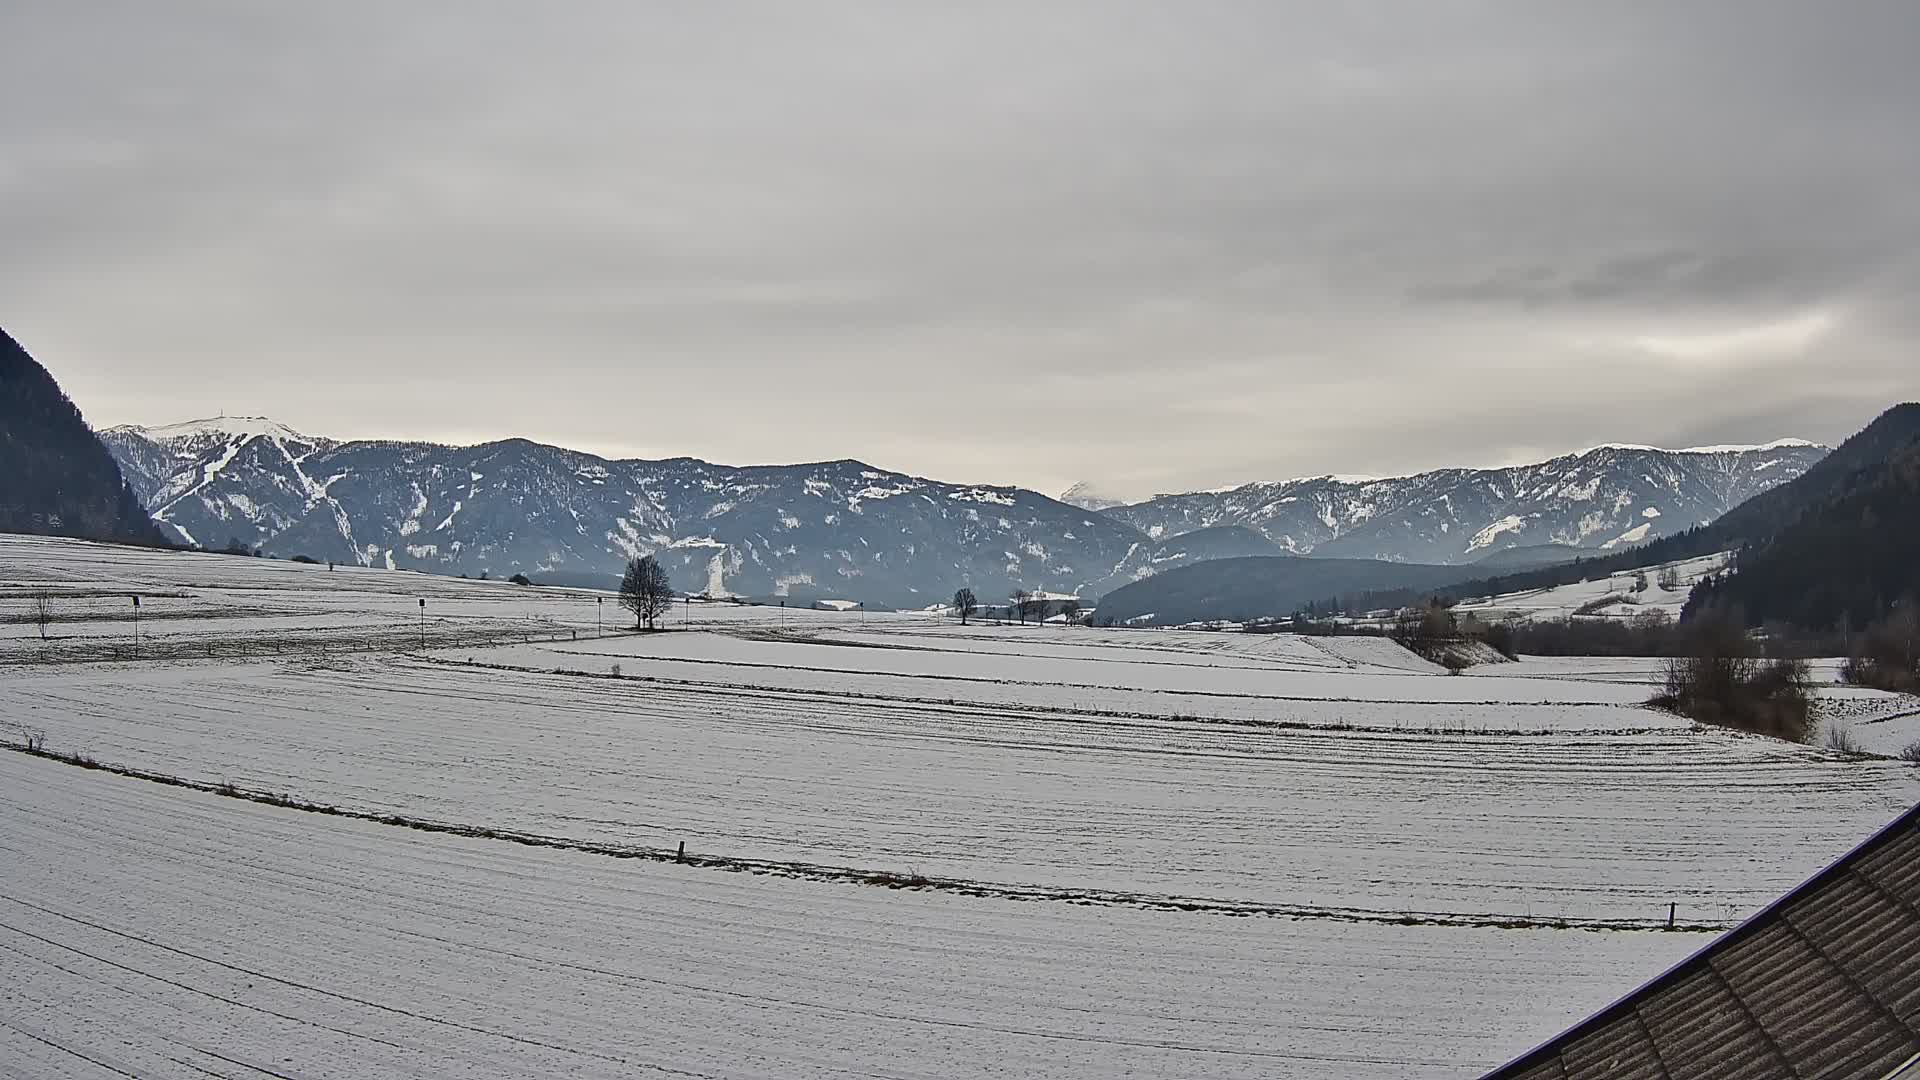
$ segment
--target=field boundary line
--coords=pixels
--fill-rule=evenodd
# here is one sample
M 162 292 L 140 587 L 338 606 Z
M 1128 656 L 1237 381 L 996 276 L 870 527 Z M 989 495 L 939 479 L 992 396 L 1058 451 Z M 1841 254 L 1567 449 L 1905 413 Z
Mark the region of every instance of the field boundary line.
M 1178 911 L 1227 917 L 1274 917 L 1388 925 L 1415 925 L 1489 929 L 1720 933 L 1731 924 L 1702 922 L 1669 924 L 1665 919 L 1550 918 L 1494 913 L 1462 913 L 1256 903 L 1215 898 L 1127 892 L 1094 888 L 1052 887 L 922 875 L 918 873 L 755 858 L 601 842 L 335 806 L 296 798 L 290 794 L 243 789 L 229 782 L 214 783 L 97 761 L 90 756 L 7 742 L 0 747 L 27 756 L 135 780 L 263 805 L 431 833 L 485 839 L 608 857 L 677 864 L 736 873 L 1013 901 L 1053 902 L 1162 911 Z

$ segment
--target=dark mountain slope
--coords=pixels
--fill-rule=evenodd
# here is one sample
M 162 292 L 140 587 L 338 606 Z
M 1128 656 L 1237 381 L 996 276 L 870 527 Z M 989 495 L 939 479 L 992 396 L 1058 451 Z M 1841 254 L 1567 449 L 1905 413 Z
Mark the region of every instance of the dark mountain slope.
M 117 463 L 52 376 L 9 335 L 0 330 L 0 531 L 73 537 L 141 544 L 162 544 L 163 538 L 122 476 Z
M 1108 593 L 1098 604 L 1098 618 L 1155 625 L 1168 625 L 1215 619 L 1239 621 L 1288 615 L 1312 603 L 1365 590 L 1394 589 L 1431 589 L 1459 579 L 1464 568 L 1358 559 L 1327 559 L 1281 555 L 1211 560 L 1156 575 Z
M 1889 460 L 1857 470 L 1849 480 L 1845 491 L 1823 505 L 1811 509 L 1764 541 L 1739 550 L 1734 572 L 1716 582 L 1703 582 L 1689 599 L 1689 613 L 1711 604 L 1737 608 L 1753 625 L 1775 620 L 1814 630 L 1840 626 L 1857 631 L 1886 613 L 1895 603 L 1920 597 L 1920 445 L 1918 441 L 1894 452 Z

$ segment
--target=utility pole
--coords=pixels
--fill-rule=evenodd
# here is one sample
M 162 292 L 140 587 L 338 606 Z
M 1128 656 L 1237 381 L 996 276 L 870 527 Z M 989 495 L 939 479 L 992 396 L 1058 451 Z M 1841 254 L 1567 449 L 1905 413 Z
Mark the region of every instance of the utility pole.
M 596 637 L 603 636 L 602 622 L 603 612 L 604 597 L 596 597 Z
M 425 601 L 423 597 L 418 601 L 420 613 L 420 648 L 424 651 L 426 647 Z
M 133 643 L 134 655 L 137 660 L 140 638 L 139 625 L 140 609 L 141 605 L 139 596 L 135 594 L 131 596 L 133 613 Z

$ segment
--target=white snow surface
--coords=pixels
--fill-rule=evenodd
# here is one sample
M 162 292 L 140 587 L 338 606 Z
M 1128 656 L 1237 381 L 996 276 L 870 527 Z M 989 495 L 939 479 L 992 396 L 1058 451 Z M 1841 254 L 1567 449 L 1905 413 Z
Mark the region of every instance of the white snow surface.
M 257 435 L 265 435 L 282 439 L 310 442 L 308 437 L 283 424 L 264 417 L 237 417 L 219 416 L 166 425 L 149 427 L 130 425 L 123 429 L 141 432 L 153 440 L 163 442 L 210 437 L 243 441 Z
M 1462 615 L 1470 613 L 1486 621 L 1497 621 L 1508 618 L 1549 620 L 1579 617 L 1624 619 L 1656 612 L 1671 618 L 1677 618 L 1694 583 L 1727 567 L 1730 552 L 1650 566 L 1640 571 L 1625 570 L 1573 584 L 1465 600 L 1455 608 Z M 1678 577 L 1678 588 L 1664 591 L 1656 584 L 1662 570 L 1672 568 Z M 1616 603 L 1577 616 L 1581 609 L 1610 597 L 1620 598 Z M 1644 573 L 1649 584 L 1645 591 L 1635 592 L 1636 573 Z M 1637 538 L 1630 534 L 1618 539 L 1630 542 Z
M 49 642 L 23 616 L 0 620 L 0 743 L 40 733 L 50 749 L 204 785 L 616 851 L 674 851 L 755 865 L 753 873 L 438 833 L 257 803 L 0 751 L 0 1074 L 40 1077 L 257 1075 L 260 1069 L 305 1077 L 781 1076 L 1473 1076 L 1524 1050 L 1704 945 L 1706 934 L 1658 932 L 1670 902 L 1688 923 L 1724 928 L 1785 891 L 1920 798 L 1920 768 L 1700 728 L 1643 707 L 1658 661 L 1536 658 L 1454 678 L 1382 639 L 954 623 L 942 615 L 675 604 L 666 633 L 634 634 L 607 594 L 0 535 L 0 608 L 17 617 L 36 592 L 54 597 Z M 1821 713 L 1879 751 L 1920 730 L 1914 699 L 1829 687 Z M 948 885 L 892 889 L 855 882 L 872 874 Z M 136 650 L 128 594 L 143 598 Z
M 447 836 L 271 808 L 0 753 L 0 810 L 8 859 L 0 912 L 0 1058 L 8 1074 L 54 1080 L 123 1074 L 154 1078 L 271 1074 L 320 1078 L 701 1077 L 987 1076 L 1463 1077 L 1551 1033 L 1700 945 L 1701 935 L 1431 928 L 1016 902 L 754 876 Z

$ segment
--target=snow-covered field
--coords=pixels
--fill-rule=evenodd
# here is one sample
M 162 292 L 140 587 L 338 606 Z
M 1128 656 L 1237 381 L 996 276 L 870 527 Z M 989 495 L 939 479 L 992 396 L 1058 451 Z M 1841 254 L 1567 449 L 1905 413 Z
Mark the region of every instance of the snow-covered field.
M 1457 614 L 1473 614 L 1489 622 L 1509 618 L 1532 619 L 1566 619 L 1577 615 L 1621 619 L 1656 613 L 1676 619 L 1694 583 L 1723 569 L 1730 558 L 1725 552 L 1646 568 L 1643 572 L 1648 588 L 1636 592 L 1636 571 L 1623 571 L 1573 584 L 1465 600 L 1456 607 Z M 1678 583 L 1675 589 L 1663 589 L 1656 583 L 1663 570 L 1671 569 Z
M 596 636 L 593 593 L 0 536 L 0 739 L 34 738 L 146 779 L 0 752 L 0 1074 L 383 1076 L 693 1075 L 1464 1076 L 1486 1069 L 1649 978 L 1708 938 L 1660 930 L 1671 902 L 1685 925 L 1724 927 L 1784 891 L 1920 798 L 1920 768 L 1697 728 L 1640 707 L 1659 671 L 1647 661 L 1533 660 L 1452 678 L 1383 640 L 955 624 L 937 616 L 694 605 L 675 609 L 672 634 Z M 1898 699 L 1836 693 L 1855 729 L 1901 727 Z M 264 792 L 364 815 L 361 820 L 228 796 Z M 26 615 L 35 592 L 56 596 L 49 642 Z M 127 594 L 142 593 L 142 651 L 132 652 Z M 684 841 L 694 865 L 659 861 Z
M 527 847 L 286 811 L 0 753 L 0 854 L 0 1073 L 33 1078 L 276 1076 L 322 1078 L 1018 1076 L 1173 1077 L 1466 1076 L 1555 1030 L 1700 944 L 1700 935 L 1396 926 L 1009 901 L 773 878 Z

